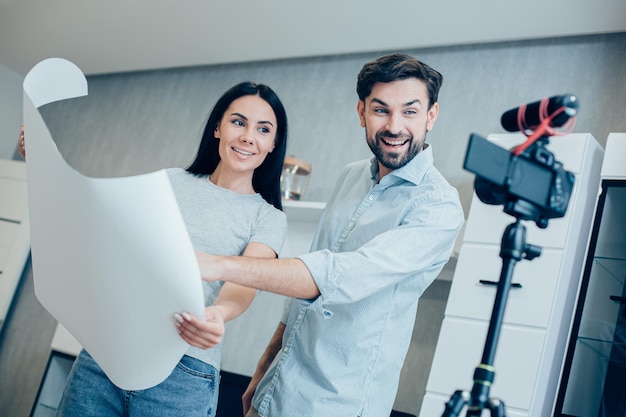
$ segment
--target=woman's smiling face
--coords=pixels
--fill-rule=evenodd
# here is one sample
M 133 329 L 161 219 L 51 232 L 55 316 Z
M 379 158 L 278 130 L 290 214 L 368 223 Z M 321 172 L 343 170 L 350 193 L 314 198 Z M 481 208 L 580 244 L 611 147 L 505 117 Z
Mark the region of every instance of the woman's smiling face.
M 253 95 L 247 95 L 234 100 L 227 109 L 215 130 L 215 138 L 220 140 L 219 151 L 221 163 L 236 171 L 253 171 L 262 164 L 266 157 L 274 148 L 277 125 L 275 113 L 269 104 L 259 96 Z

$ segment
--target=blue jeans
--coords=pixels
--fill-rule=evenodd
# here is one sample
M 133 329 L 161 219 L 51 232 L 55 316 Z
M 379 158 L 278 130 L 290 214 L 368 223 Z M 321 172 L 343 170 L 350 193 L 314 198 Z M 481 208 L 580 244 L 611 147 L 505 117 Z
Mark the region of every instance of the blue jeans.
M 166 380 L 152 388 L 134 391 L 123 390 L 114 385 L 86 351 L 82 350 L 72 368 L 57 413 L 57 417 L 156 417 L 215 417 L 218 397 L 219 372 L 212 366 L 189 356 L 184 356 Z

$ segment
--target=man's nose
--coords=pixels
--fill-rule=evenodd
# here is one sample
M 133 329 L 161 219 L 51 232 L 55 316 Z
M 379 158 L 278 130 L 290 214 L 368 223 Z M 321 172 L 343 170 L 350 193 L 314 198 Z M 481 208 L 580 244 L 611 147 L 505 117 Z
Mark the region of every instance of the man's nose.
M 402 122 L 401 120 L 401 116 L 396 114 L 391 114 L 388 119 L 387 122 L 386 126 L 385 126 L 387 131 L 393 134 L 397 134 L 401 132 L 403 128 Z

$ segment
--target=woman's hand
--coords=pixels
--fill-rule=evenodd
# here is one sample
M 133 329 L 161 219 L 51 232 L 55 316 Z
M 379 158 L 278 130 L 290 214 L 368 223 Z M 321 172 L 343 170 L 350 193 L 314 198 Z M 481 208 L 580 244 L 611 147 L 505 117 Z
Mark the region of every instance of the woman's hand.
M 25 158 L 25 151 L 24 132 L 24 126 L 23 123 L 20 127 L 20 132 L 18 142 L 18 153 L 23 157 L 21 158 Z
M 188 313 L 174 314 L 175 323 L 179 334 L 185 341 L 191 345 L 203 349 L 213 348 L 221 342 L 225 330 L 223 314 L 217 306 L 210 306 L 205 308 L 205 315 L 206 319 L 202 319 Z

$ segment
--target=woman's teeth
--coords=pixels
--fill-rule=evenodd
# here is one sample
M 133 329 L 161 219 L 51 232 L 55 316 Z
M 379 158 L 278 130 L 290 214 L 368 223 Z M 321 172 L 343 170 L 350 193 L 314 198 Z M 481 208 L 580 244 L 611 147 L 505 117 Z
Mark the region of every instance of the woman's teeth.
M 235 148 L 231 148 L 236 152 L 246 156 L 250 156 L 254 154 L 249 152 L 248 152 Z

